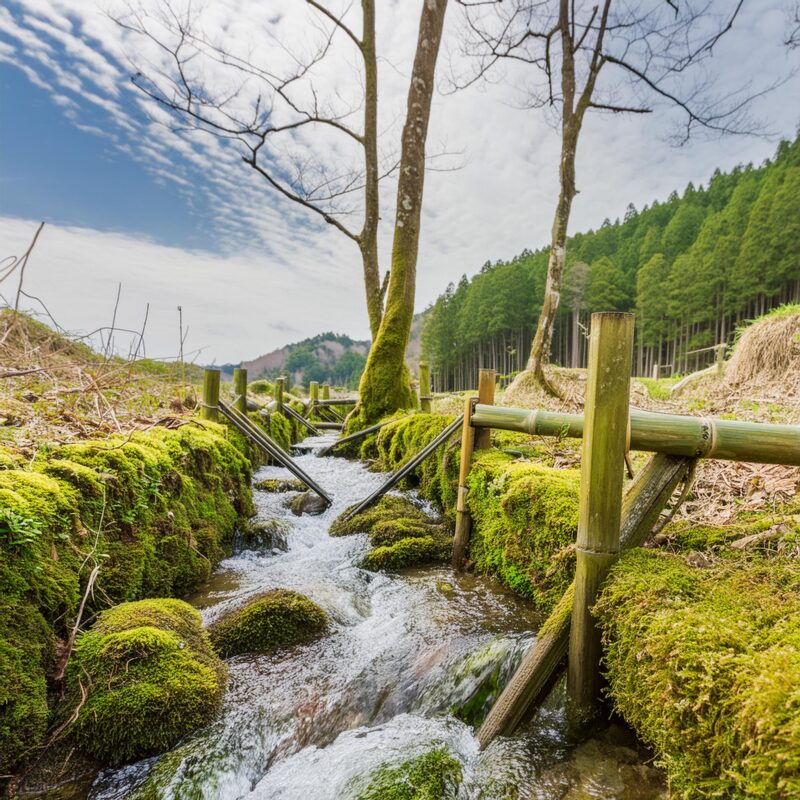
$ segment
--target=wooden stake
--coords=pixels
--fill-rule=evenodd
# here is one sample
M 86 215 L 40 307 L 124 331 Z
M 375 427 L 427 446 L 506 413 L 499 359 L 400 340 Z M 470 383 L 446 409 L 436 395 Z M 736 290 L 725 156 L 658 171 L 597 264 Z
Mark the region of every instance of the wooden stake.
M 326 400 L 330 400 L 330 385 L 326 383 L 322 385 L 322 394 L 321 399 Z
M 629 420 L 629 397 L 634 321 L 633 314 L 613 313 L 593 313 L 591 325 L 584 432 L 582 454 L 578 529 L 576 547 L 575 591 L 570 632 L 567 689 L 572 713 L 577 722 L 590 718 L 595 712 L 600 690 L 600 665 L 601 649 L 600 633 L 590 611 L 601 583 L 619 553 L 623 475 Z
M 283 403 L 284 393 L 285 377 L 278 377 L 275 381 L 275 395 L 276 407 L 279 412 L 283 413 Z
M 202 419 L 214 422 L 218 421 L 219 417 L 218 409 L 219 405 L 220 373 L 219 369 L 205 369 L 204 373 L 203 392 L 203 401 L 200 412 L 200 415 Z
M 486 405 L 493 405 L 494 401 L 496 380 L 496 374 L 495 370 L 487 369 L 481 369 L 479 373 L 478 396 L 478 403 Z M 479 450 L 488 449 L 491 444 L 491 433 L 490 429 L 475 430 L 474 443 L 474 449 Z
M 574 594 L 574 581 L 540 630 L 535 643 L 525 655 L 518 668 L 485 719 L 477 734 L 481 748 L 485 748 L 497 736 L 510 736 L 541 700 L 567 655 Z M 650 534 L 677 487 L 690 472 L 693 461 L 689 458 L 656 454 L 637 475 L 623 502 L 623 519 L 620 533 L 621 549 L 626 550 L 642 545 Z
M 431 413 L 431 391 L 430 370 L 429 365 L 425 362 L 419 362 L 419 394 L 420 410 L 424 413 Z
M 721 344 L 717 345 L 716 350 L 716 359 L 717 375 L 721 377 L 724 371 L 724 362 L 726 350 L 726 343 Z
M 468 398 L 465 402 L 463 419 L 456 513 L 456 522 L 452 558 L 452 566 L 455 571 L 459 572 L 463 570 L 471 528 L 471 516 L 466 501 L 466 483 L 471 465 L 476 433 L 471 424 L 471 419 L 475 403 L 475 398 Z
M 233 387 L 236 400 L 233 406 L 241 413 L 246 415 L 247 409 L 247 370 L 243 368 L 234 368 L 233 375 Z
M 319 384 L 316 380 L 309 383 L 309 396 L 311 404 L 314 405 L 319 401 Z

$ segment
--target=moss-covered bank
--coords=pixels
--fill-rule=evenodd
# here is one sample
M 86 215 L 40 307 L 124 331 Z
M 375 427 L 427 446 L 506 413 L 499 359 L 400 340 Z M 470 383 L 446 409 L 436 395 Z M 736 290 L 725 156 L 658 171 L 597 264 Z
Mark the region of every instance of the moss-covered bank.
M 224 664 L 214 652 L 198 612 L 180 600 L 160 599 L 125 603 L 103 612 L 90 630 L 80 635 L 68 672 L 69 700 L 66 711 L 75 706 L 81 710 L 68 733 L 83 751 L 105 763 L 118 764 L 163 752 L 184 736 L 211 719 L 218 710 L 222 695 L 225 675 Z
M 51 715 L 47 701 L 47 680 L 54 670 L 56 645 L 72 627 L 91 572 L 97 566 L 97 580 L 83 619 L 113 603 L 150 597 L 184 595 L 208 577 L 214 564 L 229 551 L 236 525 L 252 513 L 250 450 L 241 436 L 219 424 L 189 422 L 174 430 L 156 426 L 146 432 L 54 447 L 40 446 L 29 466 L 8 452 L 0 472 L 0 759 L 0 774 L 11 774 L 43 740 Z
M 604 632 L 605 668 L 609 681 L 609 693 L 617 710 L 655 750 L 668 772 L 673 795 L 684 800 L 715 798 L 787 799 L 800 796 L 800 566 L 794 559 L 765 559 L 730 554 L 706 567 L 693 566 L 679 555 L 643 550 L 628 552 L 614 568 L 596 608 Z

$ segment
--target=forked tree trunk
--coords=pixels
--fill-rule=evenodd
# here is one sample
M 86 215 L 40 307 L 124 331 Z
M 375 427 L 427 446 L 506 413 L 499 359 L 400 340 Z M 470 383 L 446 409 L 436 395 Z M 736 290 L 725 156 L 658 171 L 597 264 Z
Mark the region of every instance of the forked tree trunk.
M 434 86 L 435 68 L 441 40 L 447 0 L 425 0 L 422 10 L 417 47 L 411 78 L 407 104 L 407 115 L 403 131 L 391 268 L 386 306 L 377 335 L 373 342 L 359 388 L 360 402 L 353 415 L 354 425 L 360 427 L 375 422 L 381 417 L 398 409 L 411 407 L 413 400 L 409 376 L 404 359 L 411 328 L 414 308 L 416 271 L 425 170 L 425 146 Z

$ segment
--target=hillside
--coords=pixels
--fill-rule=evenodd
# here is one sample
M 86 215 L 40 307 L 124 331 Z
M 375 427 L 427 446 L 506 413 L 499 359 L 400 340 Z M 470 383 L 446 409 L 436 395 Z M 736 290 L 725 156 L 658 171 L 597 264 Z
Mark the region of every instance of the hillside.
M 714 357 L 709 348 L 718 343 L 732 343 L 738 325 L 775 307 L 800 300 L 800 139 L 781 143 L 774 158 L 757 167 L 750 164 L 725 173 L 716 170 L 705 188 L 688 185 L 681 196 L 674 191 L 665 202 L 658 201 L 639 210 L 630 204 L 623 220 L 607 221 L 597 230 L 574 234 L 569 241 L 561 301 L 553 338 L 552 359 L 558 365 L 576 367 L 585 366 L 588 320 L 592 311 L 633 311 L 637 317 L 636 371 L 650 377 L 657 365 L 661 377 L 702 367 Z M 466 388 L 481 365 L 506 374 L 523 369 L 543 298 L 547 270 L 548 248 L 533 251 L 526 250 L 507 262 L 488 263 L 469 281 L 465 275 L 457 285 L 451 284 L 432 306 L 423 336 L 423 353 L 432 362 L 437 389 Z
M 370 345 L 369 341 L 356 341 L 347 336 L 327 332 L 296 343 L 290 344 L 248 361 L 243 362 L 241 366 L 247 369 L 251 379 L 263 377 L 272 378 L 285 373 L 291 385 L 300 384 L 307 385 L 310 381 L 327 382 L 346 387 L 355 388 L 363 371 Z

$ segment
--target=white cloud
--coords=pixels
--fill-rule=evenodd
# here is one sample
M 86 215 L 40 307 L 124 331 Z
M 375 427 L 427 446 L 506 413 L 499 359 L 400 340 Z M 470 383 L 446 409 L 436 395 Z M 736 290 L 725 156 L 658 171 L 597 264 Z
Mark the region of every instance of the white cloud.
M 361 337 L 365 331 L 358 251 L 351 242 L 269 189 L 263 180 L 242 164 L 238 148 L 194 132 L 177 135 L 169 130 L 170 116 L 147 101 L 128 82 L 130 55 L 157 68 L 170 67 L 163 53 L 115 25 L 95 0 L 15 0 L 15 15 L 0 7 L 0 61 L 12 62 L 20 56 L 8 51 L 11 42 L 28 54 L 18 65 L 81 125 L 113 133 L 110 145 L 142 165 L 155 179 L 176 184 L 189 208 L 213 208 L 212 231 L 225 257 L 163 248 L 154 259 L 157 246 L 140 239 L 83 230 L 50 228 L 48 235 L 74 247 L 69 260 L 55 248 L 41 262 L 42 275 L 76 271 L 89 282 L 89 274 L 80 264 L 78 241 L 87 247 L 87 263 L 108 265 L 107 294 L 112 302 L 117 279 L 130 271 L 138 288 L 131 288 L 131 305 L 164 293 L 172 304 L 198 308 L 197 336 L 221 359 L 239 360 L 286 340 L 285 324 L 305 335 L 329 327 Z M 514 109 L 515 92 L 501 83 L 435 99 L 429 149 L 464 151 L 462 170 L 432 173 L 427 177 L 418 280 L 418 309 L 423 307 L 462 273 L 474 273 L 483 264 L 547 242 L 555 200 L 559 137 L 539 113 Z M 694 143 L 678 151 L 663 141 L 671 115 L 661 112 L 649 118 L 589 117 L 580 146 L 572 231 L 584 229 L 623 214 L 630 200 L 639 207 L 691 181 L 704 182 L 716 166 L 727 169 L 741 161 L 759 161 L 773 153 L 775 141 L 740 139 Z M 280 69 L 280 40 L 307 51 L 317 36 L 305 4 L 292 0 L 209 0 L 204 6 L 203 26 L 208 36 L 272 69 Z M 715 50 L 721 90 L 788 72 L 794 62 L 780 45 L 783 0 L 750 5 L 746 16 Z M 378 4 L 382 131 L 387 155 L 397 151 L 421 0 Z M 337 36 L 331 58 L 313 72 L 315 89 L 344 107 L 357 101 L 360 89 L 354 74 L 355 58 L 347 38 Z M 796 78 L 763 101 L 758 110 L 785 136 L 793 135 L 798 123 Z M 96 302 L 67 281 L 58 285 L 77 327 L 91 327 L 107 311 L 105 294 Z M 301 131 L 273 158 L 282 169 L 320 149 Z M 388 264 L 394 200 L 389 182 L 383 197 L 381 251 L 384 267 Z M 350 160 L 353 149 L 337 135 L 322 131 L 318 134 L 333 163 Z M 442 73 L 457 50 L 459 8 L 454 2 L 449 10 Z M 207 63 L 207 80 L 216 87 L 231 84 L 229 75 Z M 27 238 L 20 223 L 6 220 L 4 229 L 18 246 Z M 249 108 L 257 90 L 251 81 L 232 104 Z M 93 108 L 92 120 L 82 119 L 74 104 L 89 102 Z M 200 293 L 200 285 L 213 291 L 211 303 Z M 350 4 L 353 25 L 359 27 L 355 4 Z M 275 299 L 278 288 L 286 294 L 286 303 Z M 345 0 L 331 0 L 331 7 L 345 7 Z

